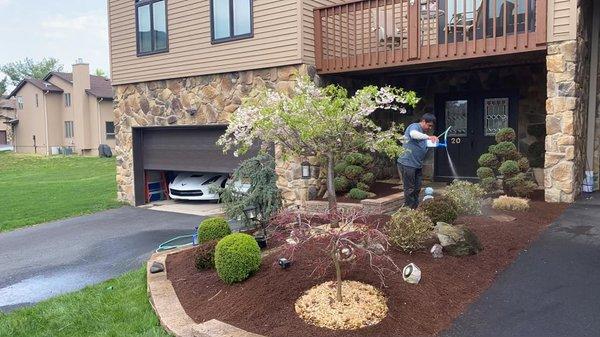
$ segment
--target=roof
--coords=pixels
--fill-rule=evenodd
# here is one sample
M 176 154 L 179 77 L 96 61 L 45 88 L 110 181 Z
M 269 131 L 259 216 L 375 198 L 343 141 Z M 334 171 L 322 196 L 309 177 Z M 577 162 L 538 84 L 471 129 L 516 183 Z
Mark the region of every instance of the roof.
M 113 91 L 112 86 L 109 79 L 100 76 L 90 75 L 90 89 L 85 92 L 96 97 L 100 98 L 109 99 L 113 100 Z M 50 72 L 43 80 L 48 80 L 52 76 L 56 76 L 68 82 L 72 83 L 72 73 L 58 72 Z
M 34 79 L 28 78 L 21 81 L 9 95 L 9 97 L 11 97 L 15 96 L 18 91 L 26 84 L 29 83 L 33 85 L 41 90 L 45 91 L 62 93 L 63 91 L 62 89 L 44 80 Z
M 9 110 L 15 110 L 16 108 L 16 101 L 12 99 L 4 99 L 0 98 L 0 109 Z

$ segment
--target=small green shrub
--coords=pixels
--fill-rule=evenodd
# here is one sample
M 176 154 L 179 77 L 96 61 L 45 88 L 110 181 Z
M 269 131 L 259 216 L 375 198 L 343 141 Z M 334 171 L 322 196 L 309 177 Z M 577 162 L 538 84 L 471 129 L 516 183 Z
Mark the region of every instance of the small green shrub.
M 519 166 L 517 162 L 513 160 L 508 160 L 504 162 L 503 162 L 499 169 L 499 172 L 506 177 L 506 178 L 511 177 L 519 173 L 520 171 Z
M 515 131 L 511 128 L 502 128 L 496 133 L 495 138 L 497 143 L 508 142 L 514 142 L 516 139 L 516 135 Z
M 491 168 L 487 167 L 480 167 L 479 169 L 478 167 L 477 174 L 478 178 L 483 179 L 493 177 L 495 177 L 494 172 Z
M 420 209 L 426 213 L 434 224 L 436 224 L 439 222 L 443 222 L 451 224 L 455 221 L 458 215 L 457 211 L 457 207 L 452 200 L 445 196 L 439 196 L 425 201 L 420 205 Z
M 479 157 L 478 162 L 480 166 L 494 169 L 498 167 L 499 162 L 497 157 L 491 153 L 484 153 Z
M 356 180 L 363 174 L 364 170 L 362 167 L 355 165 L 348 165 L 344 171 L 344 175 L 350 180 Z
M 358 182 L 356 188 L 357 188 L 361 190 L 369 192 L 368 191 L 370 190 L 370 186 L 362 182 Z
M 207 218 L 201 222 L 198 228 L 198 239 L 199 243 L 202 243 L 213 240 L 218 240 L 232 233 L 231 232 L 228 222 L 223 218 L 217 217 Z
M 344 172 L 346 168 L 348 165 L 346 162 L 338 162 L 334 167 L 334 172 L 336 175 L 340 175 L 344 174 Z
M 203 270 L 207 269 L 214 268 L 214 260 L 215 250 L 218 240 L 213 240 L 202 243 L 197 247 L 194 255 L 196 268 L 199 270 Z
M 517 161 L 520 172 L 522 172 L 524 173 L 528 171 L 530 167 L 530 164 L 528 159 L 524 157 L 522 157 Z
M 227 236 L 220 240 L 216 247 L 214 260 L 216 269 L 219 276 L 223 281 L 229 284 L 240 282 L 246 279 L 254 273 L 260 268 L 261 260 L 261 251 L 256 241 L 252 236 L 242 233 L 235 233 Z
M 342 192 L 347 191 L 350 185 L 350 183 L 346 177 L 342 176 L 339 176 L 334 178 L 334 183 L 335 191 L 338 192 Z
M 375 174 L 371 172 L 367 172 L 363 174 L 360 179 L 361 182 L 368 185 L 372 185 L 374 183 L 375 179 Z
M 347 196 L 352 199 L 359 200 L 365 199 L 369 196 L 368 192 L 365 191 L 358 188 L 353 188 L 348 192 Z
M 492 206 L 494 209 L 514 211 L 527 211 L 529 208 L 529 200 L 527 199 L 515 197 L 511 197 L 504 195 L 498 198 L 493 200 Z
M 531 179 L 529 179 L 525 173 L 518 173 L 518 174 L 505 180 L 504 183 L 507 194 L 511 196 L 524 197 L 529 197 L 533 192 L 537 186 Z
M 373 157 L 367 154 L 359 153 L 351 153 L 346 156 L 344 160 L 348 165 L 365 166 L 370 165 L 373 161 Z
M 495 177 L 488 177 L 480 180 L 479 185 L 487 192 L 493 192 L 497 190 L 498 189 L 498 185 L 497 180 Z
M 493 148 L 491 153 L 496 156 L 501 158 L 508 159 L 513 159 L 518 153 L 517 149 L 515 144 L 511 142 L 503 142 L 496 144 Z
M 431 237 L 431 231 L 433 227 L 433 223 L 429 217 L 423 211 L 406 208 L 402 208 L 393 214 L 389 222 L 386 223 L 386 232 L 391 243 L 399 247 L 403 250 L 409 252 L 423 248 L 425 241 Z
M 449 198 L 457 207 L 457 213 L 460 215 L 477 215 L 481 214 L 481 204 L 482 198 L 485 194 L 485 190 L 478 185 L 467 181 L 455 180 L 446 189 L 445 196 Z

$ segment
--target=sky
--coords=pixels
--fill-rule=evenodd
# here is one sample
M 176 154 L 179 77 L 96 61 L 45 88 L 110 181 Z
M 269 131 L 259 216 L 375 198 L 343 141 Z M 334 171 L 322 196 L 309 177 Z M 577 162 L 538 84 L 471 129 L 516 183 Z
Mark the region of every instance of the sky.
M 108 24 L 106 4 L 107 0 L 55 0 L 51 1 L 35 0 L 0 0 L 0 65 L 30 57 L 37 61 L 47 56 L 57 58 L 64 67 L 64 71 L 70 72 L 72 64 L 79 58 L 90 64 L 91 73 L 98 68 L 102 69 L 108 74 L 109 70 Z

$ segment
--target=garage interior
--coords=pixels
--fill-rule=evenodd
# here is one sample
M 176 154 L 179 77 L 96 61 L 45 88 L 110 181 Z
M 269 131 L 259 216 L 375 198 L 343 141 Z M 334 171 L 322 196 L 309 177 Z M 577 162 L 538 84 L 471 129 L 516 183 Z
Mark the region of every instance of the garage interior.
M 210 172 L 230 174 L 237 168 L 242 161 L 253 156 L 258 153 L 258 147 L 252 149 L 244 156 L 235 157 L 232 153 L 224 154 L 221 148 L 216 145 L 216 141 L 225 131 L 227 125 L 204 125 L 200 126 L 139 127 L 132 128 L 133 146 L 133 161 L 135 202 L 136 206 L 149 205 L 155 205 L 153 209 L 195 214 L 220 213 L 220 206 L 214 201 L 206 201 L 168 200 L 168 186 L 180 172 Z

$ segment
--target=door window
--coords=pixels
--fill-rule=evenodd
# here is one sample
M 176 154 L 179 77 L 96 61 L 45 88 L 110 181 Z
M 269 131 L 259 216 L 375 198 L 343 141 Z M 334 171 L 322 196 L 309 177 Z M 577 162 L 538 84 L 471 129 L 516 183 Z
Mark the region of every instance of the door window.
M 468 130 L 468 104 L 467 100 L 454 100 L 450 101 L 445 101 L 445 123 L 446 127 L 451 127 L 451 128 L 448 134 L 449 137 L 466 137 Z
M 508 127 L 509 107 L 509 98 L 489 98 L 484 100 L 484 124 L 485 136 L 494 136 L 500 129 Z

